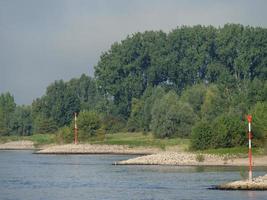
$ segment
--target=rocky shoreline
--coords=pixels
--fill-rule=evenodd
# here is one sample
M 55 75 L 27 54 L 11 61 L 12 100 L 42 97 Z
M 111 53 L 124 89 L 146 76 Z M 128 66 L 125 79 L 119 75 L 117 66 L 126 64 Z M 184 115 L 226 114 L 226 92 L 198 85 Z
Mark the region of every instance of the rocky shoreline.
M 127 146 L 123 145 L 107 145 L 87 144 L 80 144 L 76 145 L 72 144 L 68 144 L 64 145 L 57 145 L 46 148 L 36 152 L 38 154 L 119 154 L 140 155 L 144 155 L 153 154 L 159 152 L 160 150 L 156 148 L 145 148 L 139 147 L 131 148 Z
M 54 144 L 42 146 L 38 149 L 34 147 L 34 143 L 31 141 L 16 141 L 0 144 L 0 150 L 35 150 L 37 154 L 113 154 L 138 155 L 138 157 L 113 163 L 117 165 L 164 165 L 187 166 L 248 166 L 248 158 L 236 158 L 228 156 L 221 156 L 209 154 L 205 154 L 191 153 L 185 152 L 180 149 L 168 149 L 165 151 L 161 149 L 155 148 L 133 147 L 133 148 L 123 145 L 109 145 L 87 144 L 80 144 L 76 145 L 72 144 L 60 145 L 54 145 Z M 253 157 L 253 166 L 267 166 L 267 156 L 261 156 L 259 157 Z
M 34 143 L 31 141 L 26 140 L 23 140 L 19 141 L 14 141 L 1 144 L 0 145 L 0 150 L 34 150 L 35 148 Z
M 200 154 L 181 152 L 160 152 L 160 153 L 149 155 L 139 157 L 121 161 L 114 163 L 116 165 L 163 165 L 186 166 L 247 166 L 248 162 L 247 158 L 233 158 L 225 156 L 221 156 L 208 154 Z M 265 157 L 255 157 L 253 162 L 253 166 L 267 166 L 267 156 L 263 156 Z
M 267 190 L 267 173 L 266 175 L 255 178 L 251 181 L 247 180 L 236 181 L 220 185 L 215 187 L 214 189 L 225 190 Z

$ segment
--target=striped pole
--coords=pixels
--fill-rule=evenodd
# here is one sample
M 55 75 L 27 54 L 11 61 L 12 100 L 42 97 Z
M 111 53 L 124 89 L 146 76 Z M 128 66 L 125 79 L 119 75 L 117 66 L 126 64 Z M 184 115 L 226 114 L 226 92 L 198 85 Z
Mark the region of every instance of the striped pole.
M 77 114 L 75 111 L 75 121 L 74 134 L 74 144 L 78 144 L 78 134 L 77 121 Z
M 251 128 L 252 116 L 250 115 L 247 116 L 248 123 L 249 133 L 248 131 L 249 146 L 249 150 L 248 154 L 249 160 L 249 181 L 252 181 L 252 156 L 251 137 L 252 139 Z

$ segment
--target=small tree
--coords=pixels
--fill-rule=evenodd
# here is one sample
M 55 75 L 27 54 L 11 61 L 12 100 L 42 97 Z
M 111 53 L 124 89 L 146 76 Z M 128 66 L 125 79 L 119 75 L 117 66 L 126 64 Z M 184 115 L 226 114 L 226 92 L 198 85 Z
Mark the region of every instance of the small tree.
M 155 102 L 152 111 L 152 115 L 151 128 L 156 137 L 164 138 L 165 137 L 181 136 L 182 137 L 190 135 L 192 125 L 193 125 L 196 119 L 196 116 L 193 111 L 189 104 L 179 102 L 178 97 L 175 92 L 172 91 L 168 93 L 162 98 Z
M 69 127 L 65 126 L 61 128 L 56 132 L 56 141 L 61 144 L 64 143 L 73 143 L 74 139 L 74 135 L 73 130 L 72 131 Z
M 37 116 L 34 121 L 33 128 L 34 126 L 34 133 L 42 134 L 49 133 L 54 133 L 58 128 L 54 120 L 50 118 L 47 118 L 43 116 Z
M 99 116 L 96 112 L 88 111 L 83 111 L 79 113 L 77 122 L 79 131 L 79 138 L 81 138 L 91 136 L 95 136 L 97 131 L 101 126 L 101 121 Z
M 212 137 L 212 129 L 210 125 L 211 124 L 206 121 L 201 121 L 197 123 L 196 123 L 192 130 L 192 134 L 191 147 L 194 149 L 206 149 L 211 147 Z
M 267 139 L 267 102 L 258 102 L 251 110 L 252 117 L 253 117 L 252 121 L 253 127 L 253 133 L 254 137 L 259 138 L 257 139 L 261 139 L 263 138 Z
M 239 146 L 245 143 L 247 137 L 245 124 L 242 121 L 239 116 L 237 116 L 229 114 L 222 114 L 213 121 L 212 126 L 212 147 L 216 148 L 223 147 L 228 147 Z

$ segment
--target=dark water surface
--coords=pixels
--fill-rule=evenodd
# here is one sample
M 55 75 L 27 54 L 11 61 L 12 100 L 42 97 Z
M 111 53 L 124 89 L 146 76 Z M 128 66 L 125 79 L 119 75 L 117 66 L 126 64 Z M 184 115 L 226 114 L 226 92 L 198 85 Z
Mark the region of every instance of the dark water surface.
M 129 158 L 134 156 L 102 155 L 40 155 L 34 154 L 30 151 L 0 151 L 0 200 L 13 200 L 17 199 L 34 200 L 61 200 L 114 199 L 182 199 L 186 200 L 195 199 L 226 200 L 230 199 L 241 200 L 252 199 L 267 200 L 267 191 L 229 191 L 207 190 L 210 186 L 234 180 L 240 179 L 240 168 L 207 167 L 203 168 L 199 167 L 182 167 L 160 166 L 113 166 L 112 162 Z M 267 173 L 267 168 L 258 168 L 254 175 L 262 175 Z

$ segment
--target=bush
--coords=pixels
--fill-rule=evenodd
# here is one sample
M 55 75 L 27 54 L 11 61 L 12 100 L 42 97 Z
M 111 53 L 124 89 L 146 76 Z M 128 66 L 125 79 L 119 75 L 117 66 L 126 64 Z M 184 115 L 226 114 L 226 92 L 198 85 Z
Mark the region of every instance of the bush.
M 252 127 L 253 137 L 256 139 L 262 140 L 264 138 L 266 141 L 267 137 L 267 102 L 259 102 L 251 109 L 252 119 Z
M 162 99 L 158 100 L 154 105 L 152 111 L 152 116 L 151 127 L 152 131 L 156 137 L 160 138 L 178 136 L 182 137 L 187 136 L 191 133 L 191 128 L 194 123 L 196 119 L 196 116 L 193 111 L 189 104 L 179 102 L 176 93 L 171 91 L 165 95 Z
M 192 137 L 191 144 L 191 148 L 196 149 L 197 149 L 201 150 L 206 149 L 211 147 L 212 137 L 212 130 L 210 125 L 211 124 L 205 121 L 201 121 L 197 123 L 196 123 L 193 128 L 192 131 Z
M 41 116 L 39 116 L 35 118 L 34 123 L 34 133 L 41 134 L 49 133 L 53 133 L 57 130 L 57 126 L 54 120 L 50 118 L 48 118 Z
M 56 132 L 56 142 L 61 144 L 64 143 L 73 143 L 74 139 L 74 131 L 70 128 L 66 126 L 65 126 L 61 128 Z
M 101 126 L 101 121 L 99 116 L 96 112 L 88 111 L 83 111 L 81 112 L 80 112 L 77 119 L 77 123 L 79 132 L 79 139 L 82 140 L 83 140 L 89 137 L 90 136 L 95 136 L 97 131 Z
M 243 145 L 247 140 L 247 136 L 245 124 L 241 119 L 237 116 L 226 114 L 222 114 L 222 115 L 218 117 L 213 121 L 212 126 L 212 139 L 211 146 L 215 148 L 226 147 L 231 147 Z
M 122 129 L 124 129 L 126 125 L 125 125 L 126 123 L 124 119 L 110 115 L 107 115 L 103 117 L 101 121 L 102 121 L 102 127 L 105 132 L 110 133 L 114 133 L 119 132 L 124 130 Z
M 194 149 L 202 149 L 226 147 L 230 147 L 239 146 L 245 144 L 247 140 L 247 135 L 245 125 L 243 121 L 237 116 L 227 114 L 223 114 L 218 117 L 213 121 L 211 123 L 206 121 L 202 121 L 196 124 L 193 128 L 192 132 L 192 136 L 191 147 Z
M 141 127 L 144 127 L 143 122 L 143 111 L 144 103 L 143 101 L 139 99 L 133 98 L 132 101 L 131 109 L 131 113 L 127 123 L 127 129 L 129 132 L 133 132 L 140 131 L 144 128 Z
M 204 162 L 205 158 L 206 157 L 202 154 L 197 154 L 196 157 L 196 161 L 199 162 Z

